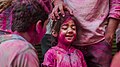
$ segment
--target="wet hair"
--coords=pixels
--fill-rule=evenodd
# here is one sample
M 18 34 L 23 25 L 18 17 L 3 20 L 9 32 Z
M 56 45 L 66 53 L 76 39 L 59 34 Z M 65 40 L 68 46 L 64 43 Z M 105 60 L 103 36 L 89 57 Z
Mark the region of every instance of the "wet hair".
M 31 26 L 35 24 L 40 20 L 42 21 L 42 27 L 44 23 L 44 21 L 48 18 L 48 14 L 40 3 L 36 0 L 28 0 L 30 1 L 24 0 L 26 1 L 22 0 L 23 1 L 25 2 L 17 2 L 14 7 L 13 10 L 13 16 L 12 27 L 11 28 L 13 32 L 16 31 L 20 32 L 24 32 L 28 31 L 28 30 Z

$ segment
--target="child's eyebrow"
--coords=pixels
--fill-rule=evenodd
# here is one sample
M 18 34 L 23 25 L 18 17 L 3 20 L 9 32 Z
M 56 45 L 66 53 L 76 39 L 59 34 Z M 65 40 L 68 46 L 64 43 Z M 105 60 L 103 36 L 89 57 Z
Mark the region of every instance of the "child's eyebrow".
M 62 24 L 62 26 L 65 26 L 69 24 L 67 24 Z
M 74 24 L 72 24 L 72 26 L 77 26 Z

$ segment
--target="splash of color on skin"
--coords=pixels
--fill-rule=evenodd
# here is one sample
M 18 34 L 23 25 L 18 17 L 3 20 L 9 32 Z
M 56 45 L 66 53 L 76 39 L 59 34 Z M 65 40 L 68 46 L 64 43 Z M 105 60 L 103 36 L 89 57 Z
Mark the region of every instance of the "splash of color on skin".
M 74 21 L 72 20 L 72 18 L 69 18 L 66 21 L 64 21 L 64 23 L 61 25 L 60 32 L 59 32 L 59 36 L 58 36 L 58 44 L 60 44 L 59 46 L 62 46 L 63 45 L 63 47 L 67 48 L 66 47 L 69 47 L 71 44 L 75 40 L 76 37 L 76 27 Z M 65 46 L 67 46 L 65 47 Z

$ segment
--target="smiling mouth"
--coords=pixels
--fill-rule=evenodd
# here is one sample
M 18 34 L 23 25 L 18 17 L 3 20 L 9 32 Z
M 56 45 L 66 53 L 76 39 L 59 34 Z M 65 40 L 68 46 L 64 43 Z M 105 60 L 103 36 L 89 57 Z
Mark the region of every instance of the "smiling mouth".
M 70 34 L 72 35 L 65 35 L 65 37 L 74 37 L 74 35 Z
M 71 40 L 75 37 L 73 36 L 66 36 L 65 38 L 68 40 Z

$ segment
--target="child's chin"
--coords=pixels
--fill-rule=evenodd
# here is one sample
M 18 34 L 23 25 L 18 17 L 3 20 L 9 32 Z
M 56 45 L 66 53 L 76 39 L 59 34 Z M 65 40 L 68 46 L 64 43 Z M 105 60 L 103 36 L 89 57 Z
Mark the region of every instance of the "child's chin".
M 66 42 L 71 44 L 73 41 L 74 40 L 66 40 Z
M 71 43 L 75 40 L 72 38 L 70 39 L 66 39 L 67 42 Z

